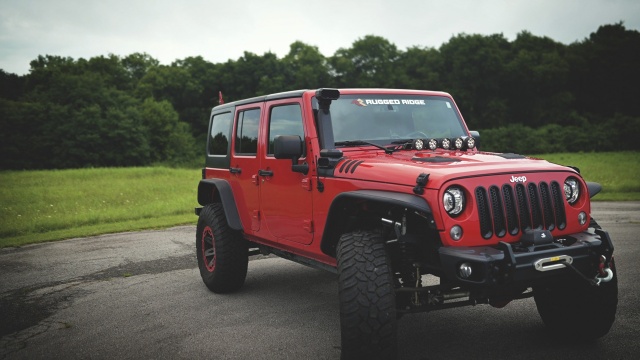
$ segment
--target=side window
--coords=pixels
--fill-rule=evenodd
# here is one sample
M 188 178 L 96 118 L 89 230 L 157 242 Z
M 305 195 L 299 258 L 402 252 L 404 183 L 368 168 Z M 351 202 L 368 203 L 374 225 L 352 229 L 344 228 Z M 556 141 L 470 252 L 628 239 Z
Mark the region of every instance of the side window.
M 299 135 L 303 141 L 304 139 L 304 134 L 301 111 L 301 108 L 299 104 L 290 104 L 288 105 L 276 106 L 271 109 L 269 127 L 269 142 L 268 155 L 273 155 L 274 151 L 274 145 L 273 145 L 275 137 L 281 135 Z
M 235 147 L 234 149 L 236 154 L 251 155 L 255 155 L 257 151 L 258 134 L 260 114 L 260 109 L 250 109 L 238 113 L 238 121 L 236 131 Z
M 209 155 L 227 155 L 231 129 L 232 116 L 230 112 L 219 114 L 214 115 L 212 119 L 211 130 L 209 138 Z

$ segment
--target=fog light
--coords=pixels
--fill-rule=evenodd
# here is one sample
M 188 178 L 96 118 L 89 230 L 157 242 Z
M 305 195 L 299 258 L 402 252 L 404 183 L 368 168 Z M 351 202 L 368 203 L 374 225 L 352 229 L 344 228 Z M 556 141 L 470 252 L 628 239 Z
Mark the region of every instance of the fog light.
M 578 216 L 578 220 L 580 225 L 584 225 L 585 224 L 587 220 L 587 216 L 585 212 L 580 212 Z
M 413 147 L 414 149 L 419 151 L 423 149 L 424 147 L 424 141 L 421 139 L 416 139 L 413 144 Z
M 438 146 L 438 141 L 435 139 L 430 139 L 428 142 L 428 148 L 431 150 L 436 150 Z
M 463 234 L 463 230 L 462 229 L 459 225 L 456 225 L 451 228 L 450 233 L 451 238 L 456 241 L 460 240 Z
M 466 262 L 464 263 L 462 263 L 459 268 L 459 274 L 462 278 L 466 279 L 470 277 L 472 274 L 472 269 L 471 264 L 470 264 Z
M 451 140 L 447 138 L 445 138 L 441 140 L 441 147 L 446 150 L 449 150 L 451 146 Z

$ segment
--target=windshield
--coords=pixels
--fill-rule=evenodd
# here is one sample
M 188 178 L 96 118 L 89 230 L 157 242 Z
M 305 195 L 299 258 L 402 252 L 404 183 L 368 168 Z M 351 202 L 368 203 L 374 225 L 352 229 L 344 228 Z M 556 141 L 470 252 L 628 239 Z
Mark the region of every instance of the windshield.
M 399 139 L 406 139 L 455 138 L 468 135 L 458 114 L 450 98 L 435 96 L 401 95 L 371 94 L 367 95 L 344 95 L 332 102 L 330 107 L 335 143 L 362 140 L 378 143 L 389 143 Z

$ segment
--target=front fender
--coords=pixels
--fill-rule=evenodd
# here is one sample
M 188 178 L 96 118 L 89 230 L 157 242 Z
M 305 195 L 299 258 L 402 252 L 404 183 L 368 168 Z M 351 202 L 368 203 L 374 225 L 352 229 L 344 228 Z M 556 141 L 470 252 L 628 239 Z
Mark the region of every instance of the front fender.
M 589 197 L 592 198 L 602 190 L 602 186 L 598 183 L 594 182 L 586 182 L 586 185 L 588 189 Z
M 420 212 L 431 217 L 432 211 L 429 205 L 425 199 L 419 196 L 411 194 L 376 190 L 358 190 L 341 193 L 335 197 L 330 206 L 326 221 L 321 244 L 321 248 L 324 253 L 331 256 L 335 256 L 335 248 L 340 237 L 347 229 L 347 217 L 346 210 L 350 203 L 359 202 L 365 202 L 388 206 L 389 208 L 400 207 Z

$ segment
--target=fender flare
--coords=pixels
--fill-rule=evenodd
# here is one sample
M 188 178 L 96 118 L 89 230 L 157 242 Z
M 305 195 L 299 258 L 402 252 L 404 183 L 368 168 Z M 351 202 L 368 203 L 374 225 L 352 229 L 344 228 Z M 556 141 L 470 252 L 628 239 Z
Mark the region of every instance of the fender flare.
M 204 179 L 199 182 L 198 189 L 198 203 L 203 206 L 211 203 L 219 199 L 222 204 L 228 224 L 233 230 L 242 230 L 242 226 L 236 204 L 230 184 L 226 180 L 220 179 Z
M 589 197 L 592 198 L 602 190 L 602 186 L 598 183 L 594 182 L 586 182 L 586 184 L 588 191 Z
M 335 256 L 335 249 L 343 228 L 339 225 L 344 224 L 344 216 L 343 212 L 344 206 L 350 202 L 357 201 L 364 201 L 390 205 L 396 207 L 402 207 L 413 210 L 419 211 L 432 217 L 432 211 L 426 200 L 422 197 L 411 194 L 377 190 L 355 190 L 341 193 L 335 197 L 330 205 L 321 242 L 321 249 L 326 255 Z

